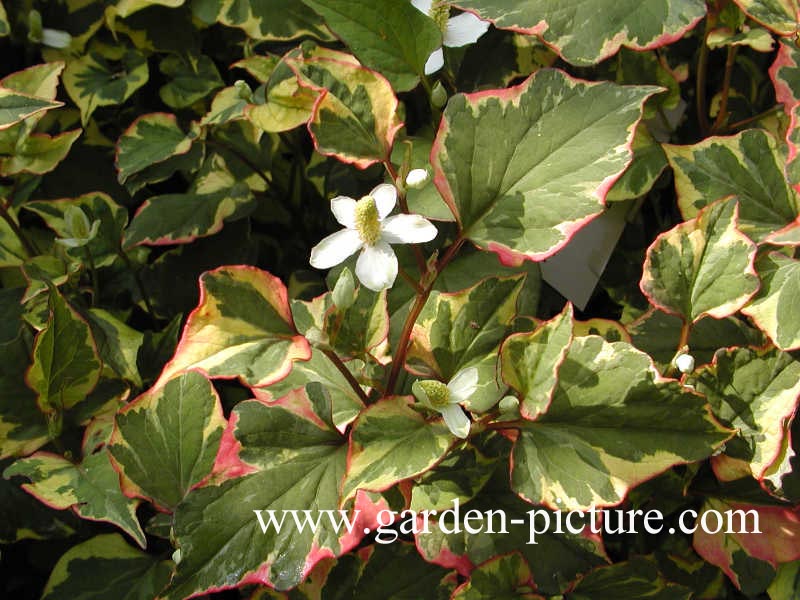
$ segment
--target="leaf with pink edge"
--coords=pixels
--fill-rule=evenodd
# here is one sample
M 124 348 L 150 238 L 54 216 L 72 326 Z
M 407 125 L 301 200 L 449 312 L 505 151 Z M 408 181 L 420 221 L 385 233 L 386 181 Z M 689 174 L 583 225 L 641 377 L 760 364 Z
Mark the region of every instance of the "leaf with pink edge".
M 779 252 L 772 252 L 759 258 L 755 264 L 762 283 L 761 288 L 748 305 L 743 308 L 742 312 L 751 317 L 758 327 L 767 334 L 776 346 L 783 350 L 792 350 L 800 348 L 800 301 L 800 261 L 790 258 Z
M 513 553 L 496 557 L 477 567 L 470 575 L 469 580 L 456 589 L 451 600 L 512 600 L 516 598 L 521 598 L 525 600 L 543 600 L 543 597 L 533 593 L 533 583 L 531 571 L 524 559 L 517 551 Z
M 800 18 L 800 10 L 792 0 L 733 0 L 747 15 L 776 33 L 782 36 L 792 35 L 797 31 Z
M 522 260 L 544 260 L 566 244 L 574 233 L 603 210 L 605 195 L 630 162 L 634 127 L 641 117 L 643 102 L 660 89 L 648 86 L 620 86 L 607 82 L 592 84 L 571 77 L 559 70 L 542 69 L 514 88 L 453 96 L 448 103 L 431 155 L 437 187 L 462 228 L 465 236 L 479 246 L 498 253 L 505 264 L 517 264 Z
M 458 6 L 472 10 L 482 18 L 490 20 L 498 27 L 540 36 L 546 43 L 556 49 L 565 60 L 577 66 L 588 66 L 615 54 L 622 45 L 637 50 L 652 49 L 678 40 L 707 13 L 703 0 L 595 0 L 591 2 L 565 2 L 558 0 L 455 0 Z
M 191 369 L 199 369 L 212 378 L 239 378 L 249 386 L 266 386 L 279 380 L 289 374 L 293 361 L 310 359 L 310 347 L 306 339 L 297 333 L 293 324 L 285 286 L 277 277 L 253 267 L 231 266 L 204 273 L 200 278 L 200 303 L 189 315 L 173 359 L 167 364 L 159 379 L 160 384 L 170 379 L 175 373 Z

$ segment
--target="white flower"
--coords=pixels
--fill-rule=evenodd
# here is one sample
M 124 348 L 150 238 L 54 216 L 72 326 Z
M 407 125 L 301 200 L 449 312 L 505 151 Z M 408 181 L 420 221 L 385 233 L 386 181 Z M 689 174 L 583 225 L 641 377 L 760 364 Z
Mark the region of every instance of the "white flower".
M 678 356 L 675 360 L 675 364 L 680 372 L 684 374 L 693 372 L 695 365 L 695 360 L 693 356 L 685 353 Z
M 456 373 L 447 385 L 437 380 L 426 380 L 416 381 L 412 387 L 412 392 L 421 403 L 441 413 L 448 428 L 456 436 L 460 438 L 466 438 L 469 434 L 471 422 L 459 404 L 466 401 L 477 390 L 478 372 L 475 367 L 469 367 Z
M 344 228 L 320 241 L 311 251 L 310 264 L 317 269 L 328 269 L 342 262 L 361 249 L 355 268 L 357 278 L 370 290 L 379 291 L 392 287 L 398 272 L 398 261 L 389 244 L 420 243 L 432 240 L 437 234 L 437 228 L 421 215 L 401 214 L 388 217 L 397 202 L 397 189 L 390 184 L 381 184 L 359 200 L 344 196 L 335 197 L 331 201 L 331 209 L 336 219 Z
M 413 6 L 430 17 L 436 22 L 443 34 L 443 45 L 449 47 L 460 47 L 476 42 L 488 29 L 489 23 L 481 20 L 472 13 L 465 12 L 451 18 L 449 17 L 450 3 L 444 0 L 410 0 Z M 424 72 L 429 75 L 441 69 L 444 63 L 443 50 L 439 48 L 431 54 L 425 65 Z

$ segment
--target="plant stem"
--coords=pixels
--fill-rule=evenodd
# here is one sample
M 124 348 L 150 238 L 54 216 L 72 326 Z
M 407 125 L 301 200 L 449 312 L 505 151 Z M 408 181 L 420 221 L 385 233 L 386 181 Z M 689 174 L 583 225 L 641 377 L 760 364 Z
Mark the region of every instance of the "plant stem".
M 427 283 L 417 295 L 402 328 L 396 353 L 392 363 L 392 367 L 385 387 L 387 395 L 391 395 L 394 391 L 400 371 L 404 364 L 407 353 L 413 327 L 427 300 L 440 273 L 454 257 L 466 239 L 460 235 L 454 242 L 436 265 Z
M 38 254 L 37 250 L 27 238 L 22 230 L 9 212 L 6 198 L 0 198 L 0 216 L 8 225 L 18 239 L 25 253 L 28 258 L 32 257 Z
M 398 182 L 398 173 L 389 159 L 383 161 L 385 169 L 392 179 L 395 186 L 398 191 L 398 201 L 402 213 L 409 214 L 409 209 L 407 203 L 405 191 L 401 188 L 402 182 Z M 420 277 L 424 276 L 426 272 L 426 265 L 424 257 L 421 250 L 418 245 L 413 245 L 412 252 L 414 253 L 418 268 L 420 273 Z
M 696 108 L 697 116 L 701 131 L 704 137 L 709 133 L 709 124 L 707 115 L 706 96 L 706 83 L 709 49 L 707 43 L 708 36 L 716 23 L 716 14 L 710 11 L 707 17 L 698 58 L 696 82 Z
M 719 109 L 718 113 L 712 128 L 712 132 L 716 133 L 724 124 L 727 119 L 728 115 L 727 111 L 731 79 L 733 68 L 735 63 L 735 59 L 738 47 L 733 45 L 728 46 L 724 76 Z
M 368 404 L 368 398 L 358 382 L 350 371 L 335 352 L 331 350 L 326 349 L 322 351 L 331 361 L 348 382 L 364 404 Z
M 691 332 L 691 328 L 692 324 L 691 321 L 685 320 L 682 324 L 680 336 L 675 354 L 671 363 L 664 374 L 667 376 L 672 376 L 677 368 L 674 359 L 681 353 L 684 348 L 688 346 L 689 339 Z
M 83 247 L 89 268 L 92 287 L 92 300 L 91 305 L 94 306 L 99 298 L 99 286 L 96 266 L 95 265 L 91 251 L 87 245 Z
M 783 104 L 778 104 L 762 112 L 742 120 L 729 124 L 724 127 L 724 131 L 730 131 L 748 125 L 783 109 Z

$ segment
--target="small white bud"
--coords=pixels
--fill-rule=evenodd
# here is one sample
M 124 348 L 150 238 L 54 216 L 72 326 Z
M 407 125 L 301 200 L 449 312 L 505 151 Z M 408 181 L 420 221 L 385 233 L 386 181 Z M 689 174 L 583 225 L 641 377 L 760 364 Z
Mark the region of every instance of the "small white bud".
M 427 183 L 429 176 L 427 169 L 421 168 L 417 168 L 411 170 L 406 177 L 405 182 L 408 187 L 418 189 L 423 187 Z
M 675 364 L 679 371 L 684 374 L 693 372 L 695 367 L 695 360 L 693 356 L 689 354 L 680 354 L 675 360 Z
M 437 81 L 433 87 L 431 94 L 431 104 L 436 108 L 440 108 L 444 107 L 447 102 L 448 98 L 447 92 L 441 82 Z
M 499 409 L 502 414 L 518 414 L 519 410 L 519 401 L 516 397 L 512 396 L 505 396 L 500 400 L 499 405 Z
M 335 305 L 339 310 L 345 310 L 351 307 L 355 301 L 355 281 L 351 272 L 346 266 L 342 271 L 336 283 L 332 292 L 332 298 Z
M 181 549 L 179 548 L 172 553 L 172 560 L 178 565 L 181 561 L 182 556 L 181 555 Z

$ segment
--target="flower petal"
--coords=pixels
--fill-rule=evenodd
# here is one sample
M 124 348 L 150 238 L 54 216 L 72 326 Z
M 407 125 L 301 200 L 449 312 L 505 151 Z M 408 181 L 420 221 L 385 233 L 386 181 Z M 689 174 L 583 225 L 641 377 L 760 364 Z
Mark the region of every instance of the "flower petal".
M 420 11 L 426 15 L 429 15 L 432 5 L 432 0 L 411 0 L 411 4 Z
M 474 367 L 468 367 L 457 372 L 447 385 L 450 395 L 450 399 L 452 403 L 461 403 L 466 401 L 477 390 L 478 378 L 478 370 Z
M 355 213 L 356 201 L 352 198 L 345 196 L 337 196 L 331 200 L 331 209 L 337 221 L 342 225 L 350 229 L 355 229 Z
M 452 404 L 445 407 L 440 411 L 449 430 L 456 436 L 460 438 L 466 438 L 469 434 L 471 423 L 469 419 L 460 406 L 456 404 Z
M 382 240 L 373 246 L 365 246 L 358 258 L 356 265 L 356 274 L 361 283 L 369 289 L 376 292 L 392 287 L 398 272 L 398 261 L 391 247 Z
M 397 190 L 392 184 L 380 184 L 373 189 L 369 194 L 375 201 L 379 216 L 382 221 L 387 215 L 389 215 L 395 206 L 397 198 Z
M 383 240 L 391 244 L 414 243 L 420 243 L 429 241 L 435 238 L 438 232 L 436 227 L 429 221 L 420 215 L 413 214 L 399 214 L 388 218 L 381 225 L 381 236 Z
M 317 269 L 325 269 L 330 268 L 342 262 L 357 251 L 363 244 L 358 234 L 358 232 L 352 229 L 343 229 L 328 236 L 322 240 L 312 249 L 310 259 L 310 264 Z
M 443 38 L 443 45 L 450 47 L 461 47 L 475 42 L 488 30 L 490 23 L 486 21 L 483 21 L 473 14 L 468 12 L 464 12 L 449 19 L 447 25 Z
M 443 51 L 440 47 L 432 53 L 429 57 L 424 67 L 424 72 L 426 75 L 430 75 L 438 71 L 443 67 L 444 63 L 444 56 Z

